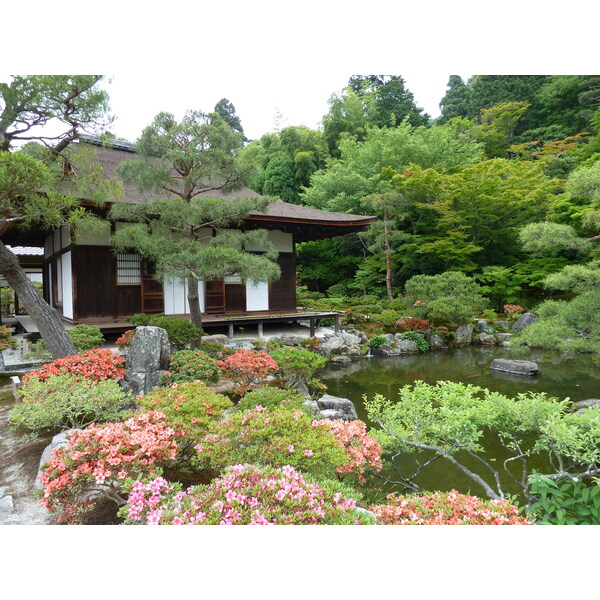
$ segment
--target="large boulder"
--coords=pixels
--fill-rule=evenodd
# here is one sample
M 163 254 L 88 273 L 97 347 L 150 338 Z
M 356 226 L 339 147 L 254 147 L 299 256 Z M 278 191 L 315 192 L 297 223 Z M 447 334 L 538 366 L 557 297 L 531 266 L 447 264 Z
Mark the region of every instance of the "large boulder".
M 337 355 L 342 355 L 359 356 L 363 354 L 363 350 L 361 346 L 361 339 L 359 336 L 343 331 L 341 331 L 333 335 L 324 339 L 320 346 L 320 351 L 328 358 Z
M 419 351 L 418 347 L 417 342 L 407 339 L 402 339 L 397 341 L 396 345 L 398 350 L 401 354 L 414 353 L 418 353 Z
M 535 314 L 531 313 L 524 313 L 514 324 L 512 328 L 512 332 L 518 332 L 528 327 L 535 322 L 539 318 Z
M 11 495 L 4 495 L 4 493 L 0 493 L 0 524 L 7 523 L 12 516 L 14 511 L 14 506 L 13 499 Z
M 455 332 L 455 336 L 454 341 L 455 345 L 466 345 L 471 344 L 473 332 L 474 329 L 472 325 L 460 325 Z
M 429 338 L 430 349 L 433 350 L 448 348 L 443 338 L 441 335 L 435 333 L 432 333 Z
M 490 334 L 495 332 L 494 328 L 486 321 L 482 319 L 481 319 L 476 322 L 476 327 L 479 332 L 487 333 L 491 333 Z
M 330 419 L 355 420 L 358 418 L 355 406 L 350 399 L 325 394 L 316 401 L 322 417 Z
M 498 343 L 498 339 L 496 335 L 491 333 L 481 332 L 473 335 L 472 339 L 473 343 L 485 345 L 494 345 Z
M 153 326 L 141 326 L 136 328 L 136 332 L 130 344 L 126 360 L 127 373 L 125 377 L 125 388 L 131 390 L 134 395 L 144 395 L 160 384 L 160 379 L 163 372 L 168 369 L 170 357 L 170 347 L 167 333 L 164 329 Z
M 539 367 L 537 363 L 529 361 L 502 359 L 494 359 L 489 369 L 518 375 L 531 376 L 537 375 L 539 372 Z
M 34 490 L 41 490 L 42 486 L 39 480 L 39 475 L 40 475 L 42 466 L 50 459 L 52 451 L 57 448 L 64 447 L 68 444 L 68 437 L 72 430 L 68 430 L 59 433 L 54 436 L 48 446 L 46 446 L 42 453 L 39 464 L 37 475 L 34 482 Z
M 372 348 L 372 354 L 376 356 L 382 356 L 386 357 L 395 356 L 399 356 L 400 352 L 397 348 L 389 344 L 380 344 L 380 345 Z

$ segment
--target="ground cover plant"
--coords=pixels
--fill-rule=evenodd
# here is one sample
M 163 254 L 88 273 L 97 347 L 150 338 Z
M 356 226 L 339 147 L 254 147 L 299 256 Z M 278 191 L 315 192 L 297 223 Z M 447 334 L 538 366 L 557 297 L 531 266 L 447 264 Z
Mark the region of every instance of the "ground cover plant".
M 325 366 L 326 362 L 326 358 L 310 350 L 304 348 L 282 347 L 271 351 L 271 355 L 278 365 L 279 373 L 287 386 L 294 387 L 313 379 L 317 371 Z
M 348 497 L 336 482 L 316 482 L 309 476 L 298 472 L 290 465 L 279 468 L 246 464 L 238 464 L 228 468 L 220 478 L 205 486 L 195 486 L 182 491 L 182 485 L 170 483 L 162 478 L 136 482 L 131 485 L 127 505 L 119 510 L 126 524 L 220 525 L 317 524 L 369 524 L 373 522 L 368 516 L 356 510 L 356 502 L 352 497 Z
M 297 410 L 304 410 L 305 412 L 309 410 L 305 405 L 306 400 L 304 396 L 294 390 L 268 386 L 247 392 L 236 405 L 236 410 L 247 410 L 256 408 L 258 406 L 268 409 L 282 407 Z

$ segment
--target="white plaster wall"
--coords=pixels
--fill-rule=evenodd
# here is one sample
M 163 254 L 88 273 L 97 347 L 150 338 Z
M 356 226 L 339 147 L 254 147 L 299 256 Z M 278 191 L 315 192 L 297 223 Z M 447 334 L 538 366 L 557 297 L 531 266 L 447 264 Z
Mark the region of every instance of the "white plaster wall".
M 70 245 L 71 239 L 70 231 L 70 227 L 67 223 L 67 225 L 64 225 L 61 229 L 61 248 L 65 248 Z
M 185 282 L 180 279 L 174 279 L 170 278 L 165 280 L 163 285 L 165 314 L 170 315 L 189 314 L 189 308 L 187 298 L 187 292 Z M 204 295 L 204 282 L 199 282 L 198 287 L 198 291 L 201 311 L 204 312 L 205 308 Z
M 63 316 L 67 318 L 73 318 L 73 296 L 72 273 L 72 257 L 70 251 L 62 255 L 62 284 Z
M 252 282 L 248 281 L 246 285 L 246 310 L 251 311 L 268 310 L 269 306 L 269 289 L 268 282 Z

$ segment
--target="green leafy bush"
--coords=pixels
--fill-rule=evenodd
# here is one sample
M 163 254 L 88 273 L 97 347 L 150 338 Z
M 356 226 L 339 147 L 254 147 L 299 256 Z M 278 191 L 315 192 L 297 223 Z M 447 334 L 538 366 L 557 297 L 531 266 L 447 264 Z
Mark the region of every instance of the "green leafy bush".
M 403 315 L 401 311 L 396 310 L 386 309 L 379 313 L 371 315 L 371 321 L 376 324 L 381 326 L 384 330 L 389 332 L 396 330 L 396 322 L 400 320 Z
M 287 347 L 270 352 L 279 367 L 279 374 L 288 386 L 293 387 L 301 383 L 305 383 L 314 377 L 315 373 L 320 369 L 324 367 L 326 363 L 326 358 L 303 348 L 295 348 Z
M 188 348 L 199 340 L 203 332 L 187 319 L 179 317 L 167 316 L 162 314 L 150 315 L 139 313 L 126 319 L 136 326 L 155 326 L 165 329 L 169 338 L 169 342 L 174 349 L 181 350 Z
M 218 342 L 202 341 L 199 349 L 207 354 L 214 359 L 219 360 L 235 352 L 235 350 L 224 345 Z
M 294 390 L 271 387 L 266 387 L 248 392 L 244 395 L 236 406 L 239 410 L 245 410 L 254 409 L 257 405 L 269 409 L 280 407 L 284 407 L 297 410 L 307 410 L 303 405 L 305 401 L 304 396 Z
M 374 348 L 378 347 L 383 344 L 387 343 L 387 339 L 385 337 L 381 336 L 374 336 L 368 340 L 367 345 L 370 348 Z
M 343 466 L 348 460 L 342 445 L 327 428 L 318 426 L 318 422 L 303 411 L 280 407 L 269 410 L 258 408 L 233 413 L 228 420 L 213 425 L 210 432 L 196 447 L 198 453 L 195 462 L 198 467 L 205 468 L 223 469 L 229 465 L 246 463 L 279 467 L 287 465 L 318 477 L 334 477 L 337 467 Z
M 65 373 L 60 375 L 52 375 L 43 381 L 35 377 L 25 380 L 19 392 L 20 402 L 16 404 L 11 414 L 11 428 L 24 433 L 45 433 L 54 434 L 66 429 L 81 428 L 95 422 L 119 421 L 125 416 L 121 408 L 133 398 L 113 379 L 107 379 L 94 382 L 84 379 L 78 374 Z
M 178 454 L 180 458 L 191 450 L 191 446 L 199 440 L 207 433 L 209 426 L 219 420 L 227 409 L 234 405 L 228 398 L 209 389 L 204 383 L 198 381 L 175 384 L 169 387 L 157 388 L 137 400 L 143 411 L 158 411 L 164 414 L 165 423 L 174 430 L 178 443 Z
M 541 476 L 534 476 L 531 480 L 531 493 L 539 498 L 530 505 L 528 510 L 535 516 L 537 523 L 542 524 L 571 525 L 600 525 L 600 479 L 593 478 L 594 485 L 589 486 L 579 479 L 574 480 L 569 478 L 555 480 Z
M 473 315 L 480 312 L 487 306 L 487 299 L 483 297 L 482 288 L 473 279 L 458 271 L 448 271 L 437 275 L 432 276 L 424 275 L 418 275 L 413 277 L 406 282 L 405 289 L 406 298 L 412 302 L 415 312 L 420 316 L 431 320 L 459 324 L 469 323 Z
M 73 343 L 78 354 L 94 349 L 99 348 L 104 344 L 105 338 L 98 327 L 80 324 L 67 331 L 67 332 Z M 29 360 L 51 360 L 52 355 L 45 341 L 41 338 L 39 341 L 30 344 L 28 352 L 23 357 Z
M 163 375 L 162 384 L 165 385 L 199 380 L 216 382 L 219 379 L 220 371 L 217 361 L 201 350 L 180 350 L 172 355 L 168 371 Z
M 430 350 L 430 346 L 423 336 L 411 331 L 408 331 L 402 334 L 403 338 L 409 340 L 413 341 L 417 344 L 417 348 L 419 352 L 424 353 Z

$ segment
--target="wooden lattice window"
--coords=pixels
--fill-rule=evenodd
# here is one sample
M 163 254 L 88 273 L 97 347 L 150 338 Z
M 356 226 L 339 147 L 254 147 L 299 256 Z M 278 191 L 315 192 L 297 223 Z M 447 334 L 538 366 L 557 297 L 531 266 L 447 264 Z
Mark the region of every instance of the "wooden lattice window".
M 117 285 L 141 285 L 141 259 L 140 255 L 132 253 L 125 254 L 117 254 Z

